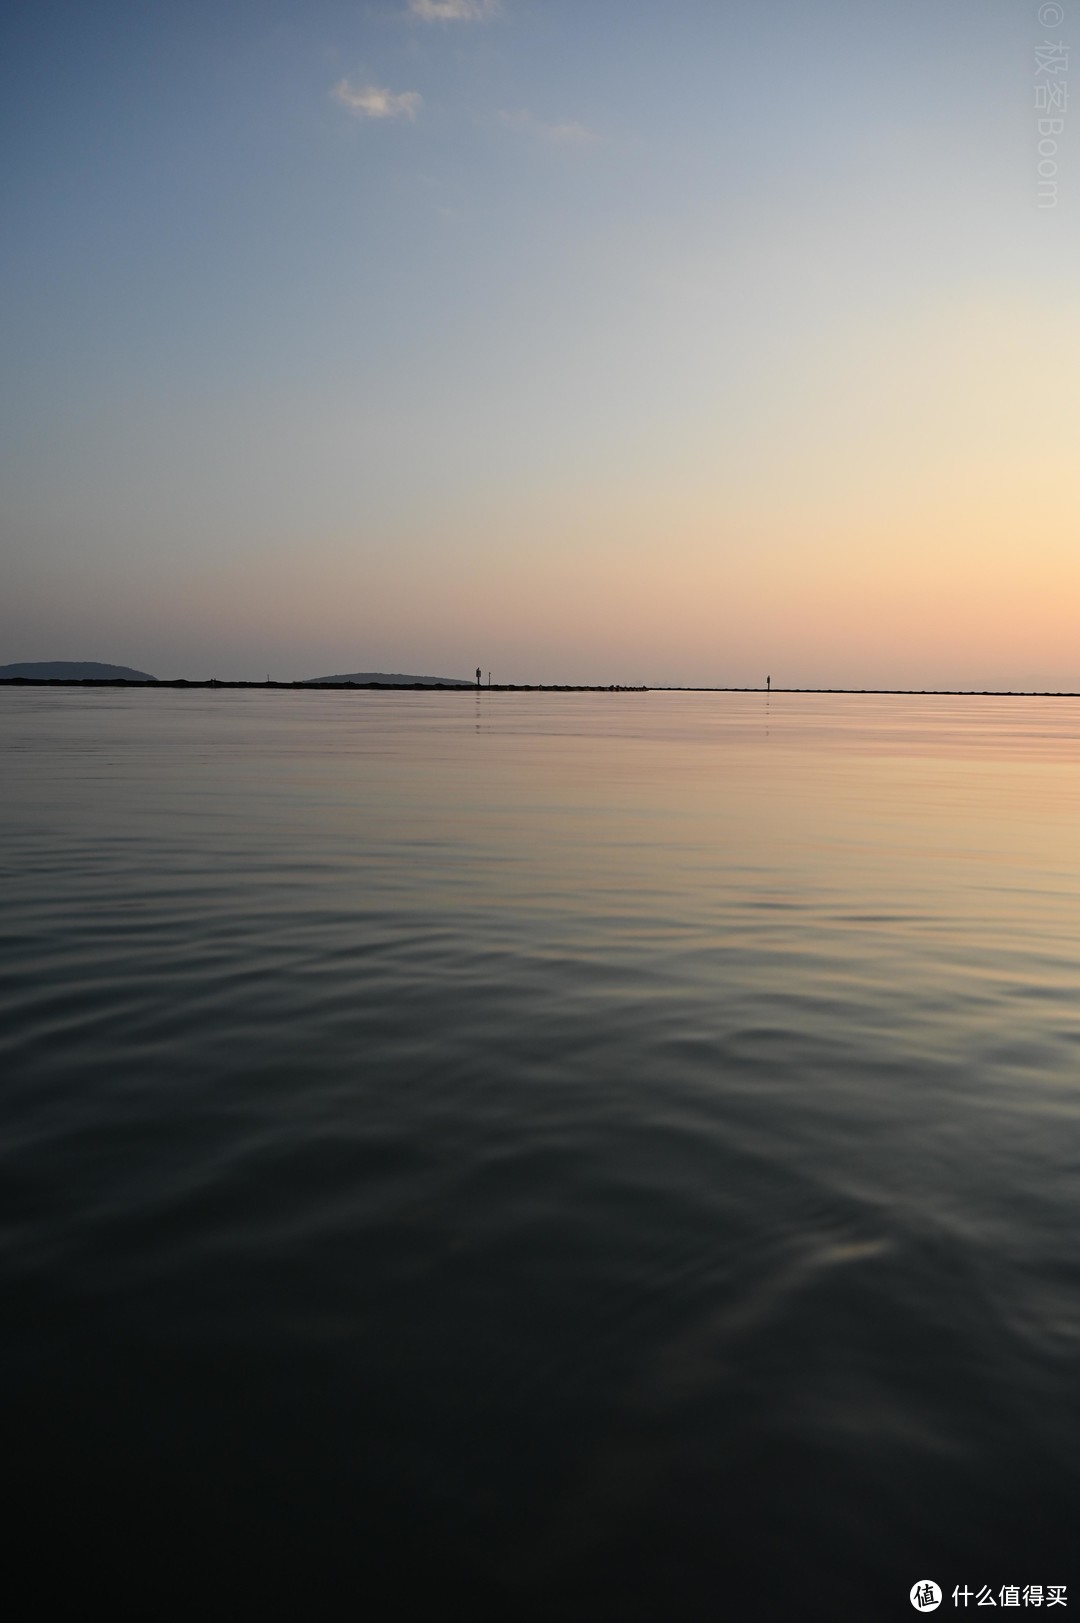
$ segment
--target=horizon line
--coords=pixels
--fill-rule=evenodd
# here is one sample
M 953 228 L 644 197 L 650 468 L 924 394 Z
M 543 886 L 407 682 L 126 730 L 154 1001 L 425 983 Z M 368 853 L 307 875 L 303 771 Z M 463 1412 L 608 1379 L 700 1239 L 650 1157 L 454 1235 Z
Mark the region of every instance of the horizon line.
M 439 692 L 447 693 L 494 692 L 640 693 L 670 692 L 760 693 L 768 697 L 778 694 L 830 694 L 860 696 L 1033 697 L 1048 698 L 1080 698 L 1080 690 L 859 687 L 768 687 L 761 685 L 726 685 L 645 683 L 490 683 L 483 686 L 459 679 L 442 682 L 329 682 L 306 679 L 290 681 L 168 678 L 162 679 L 31 677 L 0 677 L 0 687 L 127 687 L 145 689 L 248 689 L 286 691 L 360 691 Z

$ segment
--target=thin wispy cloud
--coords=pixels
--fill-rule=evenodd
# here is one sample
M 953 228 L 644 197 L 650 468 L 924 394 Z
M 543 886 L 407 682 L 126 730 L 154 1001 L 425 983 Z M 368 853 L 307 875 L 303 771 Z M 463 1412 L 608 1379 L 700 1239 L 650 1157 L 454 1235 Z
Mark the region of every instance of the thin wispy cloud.
M 374 85 L 353 85 L 346 79 L 342 79 L 332 90 L 333 97 L 354 116 L 359 118 L 382 119 L 404 118 L 414 121 L 422 103 L 422 96 L 416 91 L 393 92 L 388 89 Z
M 598 140 L 597 133 L 578 121 L 548 122 L 539 119 L 526 110 L 513 111 L 499 110 L 498 120 L 503 126 L 552 144 L 566 146 L 585 146 Z
M 496 15 L 501 8 L 500 0 L 408 0 L 408 11 L 410 15 L 427 22 L 451 22 L 456 21 L 471 22 L 484 21 Z

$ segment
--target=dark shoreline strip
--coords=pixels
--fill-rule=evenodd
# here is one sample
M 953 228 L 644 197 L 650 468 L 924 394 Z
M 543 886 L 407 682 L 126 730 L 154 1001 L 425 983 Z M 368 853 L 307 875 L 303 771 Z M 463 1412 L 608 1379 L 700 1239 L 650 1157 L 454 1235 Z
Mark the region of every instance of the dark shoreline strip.
M 1068 690 L 985 690 L 834 688 L 787 688 L 765 689 L 758 687 L 679 687 L 659 685 L 495 684 L 478 689 L 468 684 L 427 684 L 274 682 L 172 679 L 137 681 L 120 678 L 12 678 L 0 678 L 0 687 L 55 687 L 184 690 L 204 689 L 305 692 L 346 691 L 382 691 L 467 694 L 479 692 L 606 693 L 637 693 L 658 692 L 681 693 L 760 693 L 770 697 L 782 694 L 833 694 L 837 695 L 1080 698 L 1080 693 Z

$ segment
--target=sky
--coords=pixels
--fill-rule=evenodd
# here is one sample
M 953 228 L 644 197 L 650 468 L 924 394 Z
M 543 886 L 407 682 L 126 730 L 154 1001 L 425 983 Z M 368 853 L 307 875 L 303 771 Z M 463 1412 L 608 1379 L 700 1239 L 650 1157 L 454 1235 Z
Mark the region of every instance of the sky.
M 1079 0 L 305 0 L 41 0 L 5 8 L 0 33 L 0 660 L 102 659 L 169 676 L 283 680 L 374 669 L 519 681 L 801 686 L 1080 688 L 1080 97 L 1066 105 L 1070 43 L 1080 84 Z

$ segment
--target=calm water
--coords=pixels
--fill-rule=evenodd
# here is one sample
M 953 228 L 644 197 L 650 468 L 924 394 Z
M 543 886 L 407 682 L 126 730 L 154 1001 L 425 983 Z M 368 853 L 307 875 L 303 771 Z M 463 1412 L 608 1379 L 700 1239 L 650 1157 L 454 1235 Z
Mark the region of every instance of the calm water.
M 1080 1483 L 1080 703 L 1064 701 L 697 695 L 295 694 L 0 690 L 4 788 L 0 821 L 0 1282 L 5 1481 L 19 1502 L 8 1545 L 39 1577 L 146 1603 L 187 1583 L 206 1601 L 277 1598 L 301 1615 L 626 1619 L 913 1617 L 907 1591 L 918 1578 L 970 1585 L 1080 1584 L 1074 1554 Z

